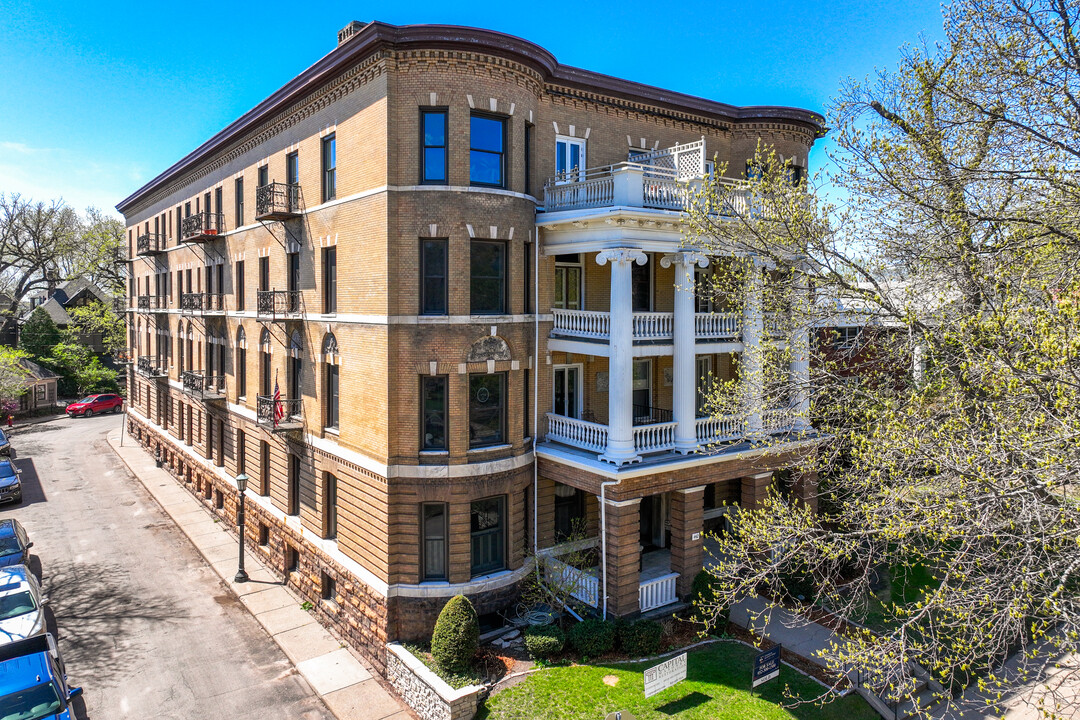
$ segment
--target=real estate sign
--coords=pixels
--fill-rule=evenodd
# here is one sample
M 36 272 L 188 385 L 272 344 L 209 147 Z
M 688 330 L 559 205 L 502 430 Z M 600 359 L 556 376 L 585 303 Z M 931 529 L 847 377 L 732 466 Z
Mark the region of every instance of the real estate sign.
M 665 662 L 646 670 L 644 674 L 644 692 L 646 699 L 674 685 L 681 680 L 685 680 L 687 672 L 687 654 L 684 653 Z
M 753 664 L 752 679 L 752 687 L 757 687 L 758 685 L 778 677 L 780 670 L 781 645 L 778 645 L 770 649 L 760 653 L 756 656 Z

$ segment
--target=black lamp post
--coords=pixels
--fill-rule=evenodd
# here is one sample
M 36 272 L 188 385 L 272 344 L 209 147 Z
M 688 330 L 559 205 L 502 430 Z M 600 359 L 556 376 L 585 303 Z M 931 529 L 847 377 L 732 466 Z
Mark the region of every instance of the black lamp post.
M 245 533 L 245 494 L 247 483 L 249 479 L 245 473 L 242 472 L 236 476 L 236 482 L 239 493 L 238 523 L 239 527 L 239 560 L 238 571 L 233 580 L 238 583 L 245 582 L 249 579 L 244 567 Z

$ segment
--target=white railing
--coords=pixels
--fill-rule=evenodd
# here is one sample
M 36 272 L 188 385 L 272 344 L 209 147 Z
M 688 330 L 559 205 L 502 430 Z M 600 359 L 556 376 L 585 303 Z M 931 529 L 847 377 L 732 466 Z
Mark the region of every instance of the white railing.
M 610 335 L 610 314 L 605 312 L 578 310 L 552 309 L 554 321 L 553 333 L 557 334 L 595 339 L 607 339 Z
M 600 453 L 606 451 L 608 439 L 608 426 L 551 413 L 547 413 L 548 425 L 547 440 L 561 443 Z
M 764 314 L 763 324 L 766 336 L 774 338 L 782 338 L 786 336 L 785 327 L 786 317 L 780 313 L 769 312 Z
M 572 596 L 594 608 L 599 605 L 599 579 L 585 571 L 580 570 L 554 558 L 547 558 L 545 562 L 546 574 L 549 583 L 557 585 L 567 591 Z
M 792 408 L 774 408 L 766 410 L 763 414 L 763 425 L 766 432 L 775 432 L 790 429 L 794 423 L 794 416 Z
M 697 418 L 695 422 L 696 426 L 696 437 L 699 443 L 704 445 L 742 438 L 745 434 L 744 429 L 744 421 L 742 417 L 734 415 Z
M 614 204 L 614 179 L 610 168 L 600 169 L 599 176 L 589 177 L 596 174 L 597 170 L 587 170 L 583 180 L 572 181 L 558 180 L 550 181 L 545 186 L 545 209 L 554 210 L 580 209 L 610 206 Z
M 705 171 L 705 140 L 703 136 L 700 140 L 663 149 L 640 153 L 630 157 L 629 162 L 636 164 L 646 166 L 653 172 L 657 170 L 666 170 L 671 172 L 681 179 L 704 177 Z
M 673 313 L 655 312 L 634 312 L 633 317 L 633 340 L 664 340 L 673 338 L 673 325 L 674 317 Z
M 662 577 L 639 584 L 639 612 L 644 612 L 677 602 L 676 583 L 679 573 L 671 573 Z
M 688 205 L 689 189 L 687 183 L 674 177 L 651 177 L 645 176 L 643 180 L 643 198 L 644 206 L 665 209 L 681 210 Z
M 678 422 L 666 422 L 635 426 L 633 432 L 635 451 L 641 453 L 652 453 L 672 450 L 675 446 L 675 435 Z
M 718 339 L 731 339 L 736 340 L 740 337 L 741 329 L 741 316 L 737 313 L 697 313 L 695 317 L 695 332 L 697 338 Z

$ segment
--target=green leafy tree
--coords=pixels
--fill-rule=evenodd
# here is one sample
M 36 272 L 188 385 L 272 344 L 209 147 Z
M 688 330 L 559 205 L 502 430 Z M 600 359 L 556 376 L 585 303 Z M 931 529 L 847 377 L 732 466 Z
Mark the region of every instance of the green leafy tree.
M 73 329 L 76 336 L 97 335 L 101 337 L 102 346 L 106 354 L 116 354 L 125 350 L 127 341 L 126 334 L 126 326 L 124 320 L 105 304 L 97 301 L 93 301 L 83 306 L 71 308 L 67 311 L 73 322 Z
M 114 392 L 118 389 L 117 380 L 118 374 L 102 365 L 99 359 L 83 344 L 69 340 L 65 340 L 55 345 L 49 355 L 40 359 L 41 364 L 57 372 L 60 376 L 58 388 L 61 395 L 72 396 L 98 392 Z
M 0 404 L 6 412 L 13 405 L 17 407 L 18 398 L 22 396 L 26 390 L 26 380 L 29 375 L 29 370 L 22 364 L 22 360 L 26 358 L 26 353 L 20 350 L 3 346 L 0 346 Z
M 36 308 L 20 329 L 20 334 L 19 338 L 20 346 L 31 358 L 39 358 L 49 356 L 52 350 L 62 339 L 62 332 L 44 309 Z
M 764 310 L 782 313 L 787 329 L 851 326 L 853 315 L 870 329 L 855 342 L 822 335 L 810 379 L 816 396 L 808 416 L 824 439 L 801 469 L 821 472 L 821 514 L 774 494 L 762 507 L 731 515 L 733 532 L 718 538 L 720 553 L 711 566 L 715 596 L 698 610 L 717 611 L 762 588 L 791 604 L 820 604 L 849 617 L 877 616 L 876 631 L 849 635 L 827 657 L 837 670 L 857 669 L 889 697 L 903 697 L 915 689 L 919 663 L 949 690 L 975 679 L 994 701 L 1012 683 L 1054 677 L 1025 699 L 1049 714 L 1072 718 L 1078 710 L 1074 684 L 1080 680 L 1080 525 L 1076 481 L 1080 460 L 1080 119 L 1080 5 L 1049 0 L 956 0 L 945 10 L 946 41 L 939 48 L 909 47 L 896 70 L 845 84 L 829 111 L 835 146 L 835 171 L 818 183 L 842 204 L 793 183 L 786 162 L 765 147 L 757 155 L 758 174 L 741 186 L 717 176 L 703 186 L 689 215 L 688 246 L 735 258 L 719 264 L 706 291 L 738 304 L 749 282 L 763 282 Z M 785 368 L 807 358 L 795 343 L 767 342 L 739 367 L 744 380 L 757 373 L 763 398 L 746 398 L 737 385 L 718 383 L 709 403 L 711 413 L 752 412 L 809 392 Z M 1020 652 L 1030 663 L 1008 679 L 998 669 L 1005 658 Z M 894 592 L 883 597 L 877 579 L 890 573 Z M 790 592 L 790 578 L 798 574 L 802 599 Z

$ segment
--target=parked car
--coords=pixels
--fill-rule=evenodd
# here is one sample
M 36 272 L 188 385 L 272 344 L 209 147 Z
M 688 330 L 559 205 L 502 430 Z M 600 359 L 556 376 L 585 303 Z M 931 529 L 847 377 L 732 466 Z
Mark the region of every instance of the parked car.
M 4 431 L 0 428 L 0 455 L 11 456 L 11 448 L 9 439 Z
M 76 416 L 89 417 L 107 412 L 120 413 L 123 407 L 123 398 L 115 394 L 99 394 L 89 396 L 74 403 L 69 404 L 66 408 L 66 413 L 72 417 Z
M 17 565 L 26 565 L 29 557 L 29 549 L 34 545 L 29 540 L 26 531 L 18 521 L 13 519 L 0 520 L 0 568 Z
M 45 633 L 45 619 L 41 589 L 33 575 L 25 565 L 14 565 L 0 570 L 0 645 Z
M 81 688 L 72 688 L 68 686 L 63 662 L 60 656 L 55 639 L 51 634 L 43 634 L 0 646 L 0 714 L 0 718 L 22 720 L 71 720 L 70 700 L 82 693 Z
M 20 477 L 21 471 L 13 465 L 10 460 L 2 460 L 0 463 L 0 503 L 11 502 L 20 503 L 22 499 L 22 489 Z

